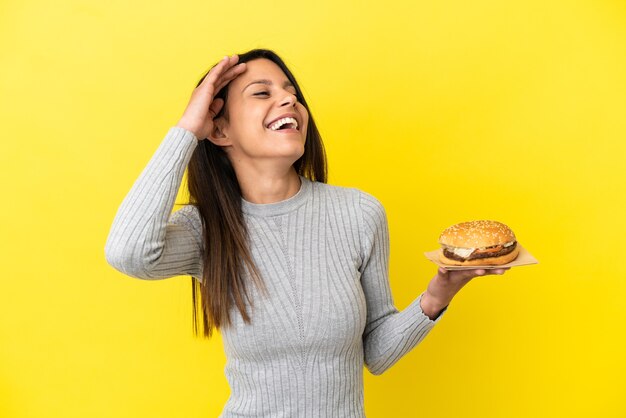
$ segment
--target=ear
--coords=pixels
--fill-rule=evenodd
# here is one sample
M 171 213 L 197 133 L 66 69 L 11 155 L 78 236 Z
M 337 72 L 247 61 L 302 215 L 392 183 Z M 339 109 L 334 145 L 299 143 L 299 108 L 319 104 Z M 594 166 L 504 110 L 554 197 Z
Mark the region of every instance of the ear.
M 231 141 L 226 132 L 227 126 L 226 122 L 221 116 L 220 118 L 214 119 L 212 128 L 207 139 L 216 145 L 222 147 L 226 146 L 231 145 Z

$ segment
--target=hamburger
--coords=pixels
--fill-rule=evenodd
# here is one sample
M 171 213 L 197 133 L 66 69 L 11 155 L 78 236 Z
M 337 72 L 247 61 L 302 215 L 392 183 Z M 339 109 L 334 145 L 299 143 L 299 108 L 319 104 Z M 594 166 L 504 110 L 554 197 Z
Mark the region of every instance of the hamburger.
M 439 258 L 442 263 L 452 265 L 465 266 L 502 265 L 514 260 L 519 255 L 519 247 L 513 231 L 506 225 L 496 221 L 482 220 L 459 223 L 451 226 L 441 233 L 439 240 L 441 247 Z

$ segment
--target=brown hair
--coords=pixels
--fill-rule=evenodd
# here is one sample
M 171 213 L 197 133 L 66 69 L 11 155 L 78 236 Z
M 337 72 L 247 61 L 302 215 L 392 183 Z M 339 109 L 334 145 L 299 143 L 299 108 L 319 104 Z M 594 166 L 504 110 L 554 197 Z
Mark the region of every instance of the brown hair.
M 204 337 L 210 338 L 213 330 L 231 324 L 231 307 L 236 306 L 245 322 L 251 322 L 246 307 L 246 302 L 251 302 L 245 278 L 247 272 L 255 284 L 265 290 L 261 276 L 252 259 L 246 226 L 241 209 L 241 191 L 233 168 L 223 149 L 206 139 L 198 142 L 188 166 L 189 203 L 198 208 L 202 222 L 203 248 L 203 276 L 201 282 L 192 277 L 193 331 L 198 336 L 198 321 L 197 312 L 200 307 Z M 254 49 L 239 55 L 239 63 L 262 58 L 270 60 L 279 66 L 295 88 L 297 100 L 308 110 L 309 116 L 304 154 L 293 164 L 296 172 L 312 181 L 327 182 L 327 167 L 325 151 L 321 137 L 301 90 L 293 75 L 282 60 L 275 52 L 265 49 Z M 214 96 L 224 100 L 224 105 L 215 118 L 224 117 L 227 121 L 229 115 L 225 112 L 229 83 Z M 206 72 L 197 85 L 207 76 Z

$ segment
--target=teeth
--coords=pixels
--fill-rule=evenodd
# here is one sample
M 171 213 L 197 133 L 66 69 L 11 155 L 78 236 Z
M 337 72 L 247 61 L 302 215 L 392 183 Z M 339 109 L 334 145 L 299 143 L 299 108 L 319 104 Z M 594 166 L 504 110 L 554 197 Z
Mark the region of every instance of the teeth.
M 298 128 L 298 124 L 296 119 L 291 117 L 286 117 L 288 118 L 284 118 L 280 119 L 272 124 L 269 128 L 272 130 L 276 130 L 280 128 L 283 124 L 290 123 L 294 124 L 295 128 Z

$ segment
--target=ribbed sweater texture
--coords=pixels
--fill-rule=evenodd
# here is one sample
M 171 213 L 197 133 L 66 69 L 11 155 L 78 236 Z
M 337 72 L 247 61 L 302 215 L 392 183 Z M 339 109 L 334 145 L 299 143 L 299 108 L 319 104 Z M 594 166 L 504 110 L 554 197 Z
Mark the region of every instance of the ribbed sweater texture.
M 233 325 L 220 330 L 227 359 L 225 373 L 232 392 L 219 417 L 334 417 L 349 418 L 364 417 L 363 368 L 378 376 L 388 369 L 419 343 L 442 317 L 447 308 L 433 321 L 420 308 L 421 295 L 400 312 L 395 308 L 388 279 L 389 237 L 385 210 L 376 198 L 358 189 L 324 184 L 300 176 L 301 186 L 297 194 L 285 200 L 268 204 L 256 204 L 242 199 L 242 209 L 248 230 L 251 252 L 268 292 L 264 294 L 253 285 L 248 287 L 252 298 L 251 323 L 245 324 L 238 310 L 231 311 Z M 179 127 L 172 127 L 122 202 L 113 221 L 105 246 L 106 261 L 116 269 L 130 277 L 152 280 L 187 275 L 202 281 L 202 223 L 196 206 L 186 205 L 172 213 L 185 170 L 198 143 L 194 133 Z

